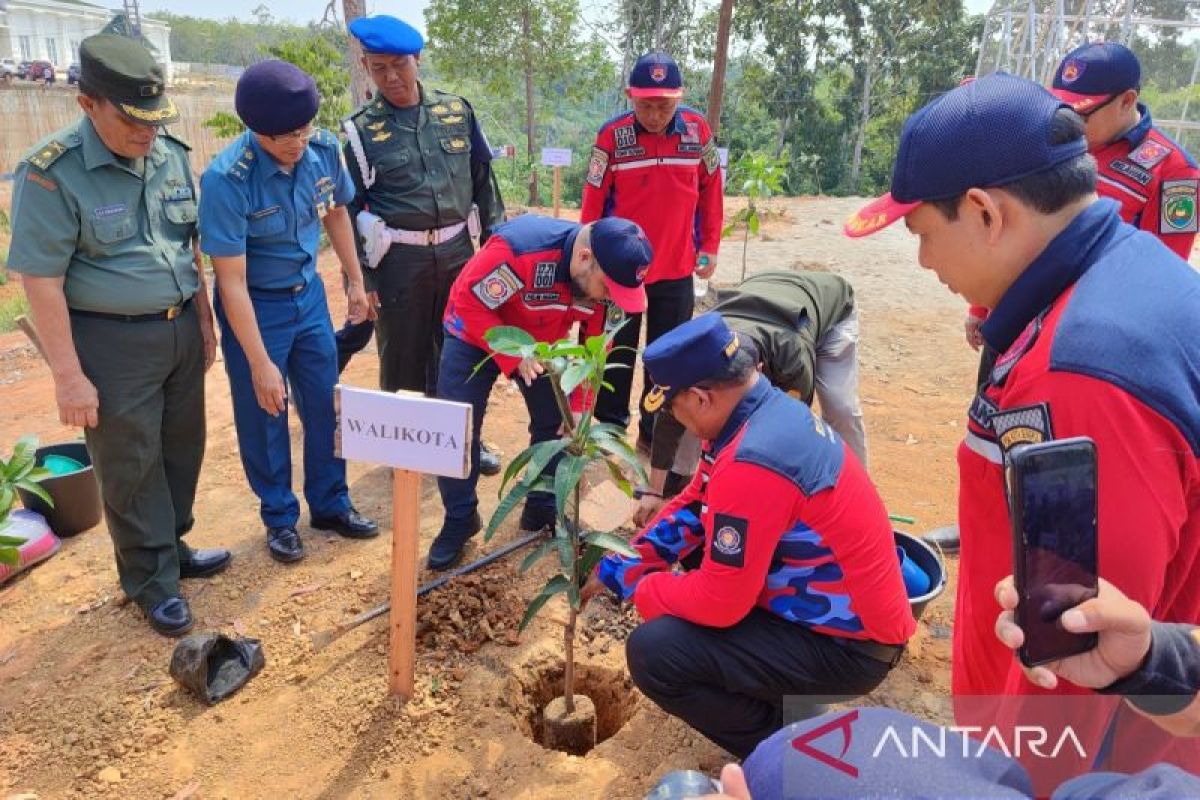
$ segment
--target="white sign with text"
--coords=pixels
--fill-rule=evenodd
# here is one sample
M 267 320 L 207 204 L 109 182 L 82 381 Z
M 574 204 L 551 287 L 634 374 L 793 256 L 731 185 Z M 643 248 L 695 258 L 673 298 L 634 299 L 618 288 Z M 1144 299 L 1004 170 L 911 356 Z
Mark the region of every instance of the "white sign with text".
M 454 478 L 466 478 L 469 472 L 472 423 L 472 407 L 466 403 L 427 398 L 417 393 L 392 393 L 340 385 L 336 389 L 339 400 L 339 456 L 347 460 L 381 464 L 411 471 Z
M 572 159 L 572 151 L 568 148 L 547 148 L 541 149 L 542 163 L 543 166 L 556 167 L 570 167 Z

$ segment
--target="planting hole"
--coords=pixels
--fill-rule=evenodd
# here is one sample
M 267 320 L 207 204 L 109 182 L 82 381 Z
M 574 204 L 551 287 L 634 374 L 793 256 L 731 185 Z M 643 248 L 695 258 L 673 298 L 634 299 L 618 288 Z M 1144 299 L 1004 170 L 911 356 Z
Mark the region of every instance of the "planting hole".
M 638 694 L 625 671 L 578 663 L 575 668 L 575 694 L 587 696 L 595 706 L 596 724 L 596 744 L 600 743 L 615 735 L 635 712 Z M 537 663 L 521 668 L 518 674 L 509 680 L 509 702 L 521 731 L 539 745 L 545 747 L 544 710 L 549 703 L 563 694 L 564 666 L 560 663 Z

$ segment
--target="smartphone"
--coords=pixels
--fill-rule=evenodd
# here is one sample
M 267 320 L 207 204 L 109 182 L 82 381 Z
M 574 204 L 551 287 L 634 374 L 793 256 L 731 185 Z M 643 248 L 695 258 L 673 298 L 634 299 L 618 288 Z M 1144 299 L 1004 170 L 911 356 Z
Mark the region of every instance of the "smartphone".
M 1014 550 L 1014 575 L 1019 601 L 1015 616 L 1026 637 L 1018 656 L 1029 667 L 1086 652 L 1097 646 L 1097 634 L 1075 634 L 1064 629 L 1058 620 L 1063 612 L 1098 594 L 1097 466 L 1095 444 L 1087 436 L 1020 446 L 1009 453 L 1007 477 Z

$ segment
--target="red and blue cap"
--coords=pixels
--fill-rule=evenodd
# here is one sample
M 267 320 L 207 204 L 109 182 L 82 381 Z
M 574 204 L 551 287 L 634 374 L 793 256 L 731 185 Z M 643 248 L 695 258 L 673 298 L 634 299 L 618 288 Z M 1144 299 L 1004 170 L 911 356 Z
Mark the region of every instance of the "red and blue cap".
M 1140 63 L 1133 52 L 1121 44 L 1110 42 L 1084 44 L 1067 54 L 1057 69 L 1050 92 L 1071 106 L 1076 112 L 1083 114 L 1104 104 L 1114 96 L 1130 89 L 1140 89 L 1141 79 Z
M 653 257 L 653 249 L 644 231 L 637 223 L 618 217 L 605 217 L 592 224 L 589 246 L 604 275 L 610 300 L 627 313 L 643 313 L 647 304 L 643 283 Z
M 643 408 L 652 414 L 680 392 L 713 376 L 725 369 L 735 356 L 741 344 L 738 335 L 730 329 L 719 313 L 708 312 L 678 326 L 649 344 L 643 353 L 643 364 L 655 384 L 643 400 Z
M 298 66 L 278 59 L 271 59 L 254 64 L 247 68 L 237 82 L 235 93 L 235 109 L 242 122 L 253 132 L 268 136 L 282 135 L 303 128 L 316 117 L 319 107 L 319 93 L 314 79 Z
M 637 98 L 659 97 L 674 98 L 682 97 L 683 93 L 681 72 L 676 62 L 666 53 L 655 51 L 640 56 L 629 74 L 628 87 L 629 96 Z
M 374 15 L 369 17 L 361 17 L 354 20 L 348 26 L 349 32 L 360 42 L 365 53 L 376 55 L 393 55 L 402 56 L 420 54 L 425 41 L 417 29 L 396 17 L 388 15 Z
M 843 230 L 848 237 L 860 237 L 875 233 L 910 213 L 923 202 L 958 197 L 971 188 L 996 187 L 1044 171 L 1088 151 L 1084 136 L 1061 144 L 1050 144 L 1052 120 L 1060 109 L 1069 106 L 1032 81 L 1003 73 L 996 73 L 964 84 L 937 98 L 910 116 L 903 126 L 890 191 L 860 209 L 846 220 Z

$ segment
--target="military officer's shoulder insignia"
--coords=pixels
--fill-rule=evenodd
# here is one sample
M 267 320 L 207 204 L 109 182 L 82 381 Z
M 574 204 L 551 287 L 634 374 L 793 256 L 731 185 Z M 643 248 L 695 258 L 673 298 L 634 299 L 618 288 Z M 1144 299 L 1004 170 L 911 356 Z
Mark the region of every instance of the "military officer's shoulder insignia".
M 1161 188 L 1160 211 L 1160 234 L 1187 233 L 1195 233 L 1199 230 L 1197 210 L 1197 199 L 1199 182 L 1195 179 L 1164 180 Z
M 26 157 L 26 161 L 42 170 L 47 170 L 64 154 L 71 148 L 59 140 L 51 140 Z
M 432 114 L 438 115 L 442 115 L 450 113 L 448 106 L 442 103 L 437 103 L 432 106 L 430 110 Z
M 375 132 L 380 130 L 386 125 L 386 121 L 381 120 L 374 123 L 366 124 L 365 128 L 369 131 Z
M 601 186 L 606 173 L 609 161 L 609 153 L 602 148 L 598 147 L 593 147 L 592 153 L 589 163 L 587 175 L 586 179 L 589 184 L 597 188 Z
M 501 263 L 472 286 L 472 291 L 484 306 L 492 310 L 496 309 L 523 289 L 524 283 L 507 263 Z
M 1171 154 L 1172 150 L 1168 145 L 1148 137 L 1142 144 L 1128 155 L 1129 160 L 1147 169 L 1152 168 L 1163 161 Z
M 469 144 L 468 140 L 462 137 L 455 136 L 441 139 L 440 140 L 444 150 L 449 153 L 459 153 L 466 152 L 469 148 Z
M 327 147 L 338 147 L 339 143 L 337 137 L 332 133 L 324 129 L 317 129 L 310 142 L 315 145 Z
M 225 174 L 239 181 L 244 181 L 248 178 L 250 169 L 255 157 L 253 149 L 249 147 L 245 147 L 234 162 L 227 169 Z
M 376 142 L 382 142 L 392 138 L 392 133 L 384 130 L 380 130 L 371 135 L 371 141 Z

